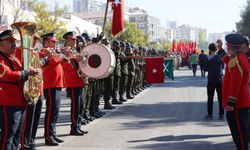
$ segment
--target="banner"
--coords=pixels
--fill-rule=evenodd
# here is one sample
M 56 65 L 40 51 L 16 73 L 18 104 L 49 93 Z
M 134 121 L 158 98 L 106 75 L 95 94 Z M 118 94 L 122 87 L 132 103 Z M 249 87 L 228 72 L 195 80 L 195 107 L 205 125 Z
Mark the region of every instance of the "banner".
M 166 59 L 168 60 L 164 60 L 164 76 L 166 76 L 171 79 L 174 80 L 174 76 L 173 69 L 174 71 L 173 59 Z
M 146 58 L 146 68 L 145 72 L 146 74 L 146 82 L 149 83 L 164 83 L 164 79 L 163 66 L 163 57 L 159 57 L 157 58 Z

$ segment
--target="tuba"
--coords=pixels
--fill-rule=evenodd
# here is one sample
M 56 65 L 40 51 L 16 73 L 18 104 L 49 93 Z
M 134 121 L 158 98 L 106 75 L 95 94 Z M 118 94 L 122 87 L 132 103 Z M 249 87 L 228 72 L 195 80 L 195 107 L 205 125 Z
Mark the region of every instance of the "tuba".
M 21 40 L 22 56 L 23 65 L 23 69 L 26 70 L 31 67 L 40 73 L 36 76 L 29 76 L 27 81 L 24 84 L 24 88 L 23 90 L 24 96 L 28 104 L 35 104 L 37 101 L 40 95 L 41 87 L 43 81 L 42 76 L 42 71 L 40 65 L 40 61 L 38 53 L 33 47 L 33 42 L 34 34 L 38 28 L 36 24 L 31 22 L 17 22 L 11 25 L 11 27 L 15 29 L 19 32 Z

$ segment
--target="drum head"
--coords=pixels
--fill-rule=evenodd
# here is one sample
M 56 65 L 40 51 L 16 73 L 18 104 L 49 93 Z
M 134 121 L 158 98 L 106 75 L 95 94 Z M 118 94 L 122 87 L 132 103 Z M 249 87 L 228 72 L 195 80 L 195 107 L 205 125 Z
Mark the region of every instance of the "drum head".
M 110 49 L 104 45 L 100 44 L 90 44 L 83 49 L 81 53 L 83 55 L 87 55 L 87 60 L 83 63 L 79 63 L 80 68 L 83 74 L 88 77 L 95 79 L 99 79 L 104 78 L 107 76 L 112 72 L 115 65 L 115 58 L 114 54 L 111 49 Z

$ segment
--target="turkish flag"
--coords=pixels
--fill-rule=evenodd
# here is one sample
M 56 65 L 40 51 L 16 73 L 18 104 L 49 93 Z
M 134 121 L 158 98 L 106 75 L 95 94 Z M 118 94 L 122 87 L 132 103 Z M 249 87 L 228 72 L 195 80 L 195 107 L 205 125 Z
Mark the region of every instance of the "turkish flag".
M 108 2 L 112 2 L 113 9 L 113 13 L 112 28 L 112 32 L 113 36 L 117 35 L 119 32 L 123 31 L 124 27 L 123 11 L 122 10 L 122 0 L 108 0 Z
M 163 63 L 163 57 L 158 57 L 156 58 L 146 58 L 146 71 L 145 69 L 146 77 L 146 82 L 149 83 L 163 83 L 164 81 Z

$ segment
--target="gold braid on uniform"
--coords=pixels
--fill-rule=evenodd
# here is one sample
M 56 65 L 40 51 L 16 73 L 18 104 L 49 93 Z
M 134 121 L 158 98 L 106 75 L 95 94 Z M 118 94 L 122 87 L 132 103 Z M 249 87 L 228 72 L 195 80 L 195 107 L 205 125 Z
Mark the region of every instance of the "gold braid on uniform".
M 1 78 L 5 75 L 6 71 L 6 66 L 2 63 L 0 63 L 0 67 L 1 66 L 4 68 L 3 73 L 0 74 L 0 78 Z
M 236 57 L 231 58 L 228 65 L 229 71 L 230 72 L 231 72 L 231 68 L 235 67 L 237 65 L 238 68 L 240 73 L 241 77 L 243 77 L 243 71 L 241 67 L 237 58 L 237 56 L 234 56 Z

